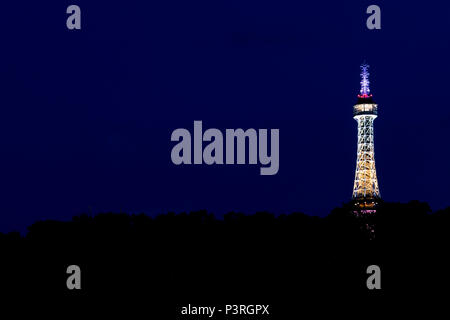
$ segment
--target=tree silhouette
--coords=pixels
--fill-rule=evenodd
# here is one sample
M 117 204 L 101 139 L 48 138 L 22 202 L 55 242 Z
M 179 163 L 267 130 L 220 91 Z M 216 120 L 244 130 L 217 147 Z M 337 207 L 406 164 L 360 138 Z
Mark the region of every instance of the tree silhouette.
M 162 214 L 152 218 L 144 214 L 107 213 L 95 215 L 80 214 L 68 222 L 47 220 L 35 222 L 24 236 L 14 232 L 0 235 L 2 285 L 3 290 L 32 293 L 43 297 L 56 295 L 68 299 L 102 300 L 120 297 L 126 301 L 138 301 L 143 297 L 152 303 L 152 313 L 164 319 L 176 319 L 178 305 L 185 303 L 270 303 L 279 314 L 294 315 L 299 298 L 306 307 L 317 306 L 317 301 L 342 301 L 380 298 L 392 294 L 410 295 L 419 292 L 433 292 L 447 285 L 448 280 L 442 276 L 448 273 L 447 245 L 450 239 L 450 208 L 432 213 L 427 203 L 412 201 L 408 203 L 381 203 L 375 214 L 357 218 L 352 212 L 351 204 L 344 204 L 323 218 L 299 213 L 276 215 L 265 212 L 248 215 L 231 211 L 220 220 L 207 211 Z M 367 265 L 378 264 L 383 272 L 383 290 L 379 293 L 369 291 L 365 284 Z M 65 287 L 66 267 L 72 264 L 79 265 L 83 273 L 82 291 L 70 291 Z M 366 225 L 374 226 L 375 237 L 368 236 Z

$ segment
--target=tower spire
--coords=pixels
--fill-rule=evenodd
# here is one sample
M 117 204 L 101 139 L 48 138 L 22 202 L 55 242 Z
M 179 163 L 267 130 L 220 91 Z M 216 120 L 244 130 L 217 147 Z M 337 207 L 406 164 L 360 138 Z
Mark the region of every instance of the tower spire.
M 360 65 L 361 70 L 360 77 L 361 75 L 361 79 L 360 86 L 361 84 L 360 93 L 358 96 L 360 98 L 367 98 L 371 96 L 370 93 L 370 85 L 369 76 L 370 74 L 368 70 L 369 69 L 369 65 L 365 63 L 365 60 L 361 66 Z

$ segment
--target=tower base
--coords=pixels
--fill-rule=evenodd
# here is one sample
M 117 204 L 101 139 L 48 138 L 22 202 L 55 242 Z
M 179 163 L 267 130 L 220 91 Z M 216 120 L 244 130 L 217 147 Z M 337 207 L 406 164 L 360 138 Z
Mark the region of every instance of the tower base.
M 353 199 L 352 202 L 353 213 L 358 216 L 362 216 L 369 215 L 376 213 L 376 210 L 379 205 L 380 201 L 380 199 L 376 198 L 365 198 L 363 199 Z
M 369 199 L 366 198 L 362 199 L 352 199 L 352 214 L 357 217 L 360 223 L 360 227 L 362 231 L 366 234 L 369 239 L 371 240 L 375 239 L 375 224 L 373 218 L 376 213 L 381 200 L 380 198 L 373 198 Z

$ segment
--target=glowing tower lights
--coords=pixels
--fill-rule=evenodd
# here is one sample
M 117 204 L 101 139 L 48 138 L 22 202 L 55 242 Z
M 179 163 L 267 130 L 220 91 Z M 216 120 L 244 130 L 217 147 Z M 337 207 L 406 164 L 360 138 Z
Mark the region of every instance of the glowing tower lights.
M 360 93 L 359 97 L 364 97 L 366 98 L 370 96 L 370 84 L 369 77 L 370 73 L 368 71 L 369 67 L 370 66 L 366 64 L 362 64 L 361 67 L 361 83 L 360 81 L 361 86 Z
M 361 88 L 357 103 L 353 108 L 353 118 L 358 122 L 358 133 L 357 156 L 355 176 L 352 199 L 357 210 L 361 213 L 369 213 L 374 212 L 376 206 L 380 198 L 380 194 L 376 172 L 375 164 L 374 145 L 374 121 L 377 116 L 377 104 L 374 103 L 370 90 L 369 73 L 368 71 L 369 67 L 366 63 L 361 66 Z

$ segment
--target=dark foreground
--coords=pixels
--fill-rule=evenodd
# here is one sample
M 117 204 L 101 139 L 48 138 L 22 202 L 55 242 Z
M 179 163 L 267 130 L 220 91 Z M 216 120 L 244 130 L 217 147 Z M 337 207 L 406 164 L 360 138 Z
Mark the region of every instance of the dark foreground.
M 424 203 L 412 202 L 408 204 L 382 204 L 376 215 L 369 218 L 354 218 L 346 207 L 335 210 L 325 219 L 295 213 L 276 217 L 267 213 L 252 215 L 228 214 L 222 222 L 204 211 L 178 215 L 166 214 L 153 219 L 144 215 L 104 214 L 93 217 L 84 216 L 74 217 L 72 222 L 43 221 L 33 224 L 24 238 L 14 233 L 0 236 L 1 262 L 1 290 L 9 299 L 21 302 L 24 307 L 29 301 L 40 302 L 44 310 L 50 311 L 60 307 L 64 312 L 85 314 L 95 312 L 106 317 L 124 312 L 128 319 L 299 319 L 308 313 L 319 319 L 324 316 L 384 314 L 393 306 L 411 311 L 417 306 L 412 301 L 424 301 L 435 296 L 448 296 L 449 275 L 448 251 L 450 219 L 450 209 L 430 214 L 428 206 Z M 186 316 L 181 314 L 182 306 L 213 306 L 225 309 L 225 305 L 254 304 L 269 305 L 270 314 L 241 316 L 217 314 L 210 318 L 206 315 Z M 81 290 L 68 290 L 66 285 L 68 265 L 78 265 L 81 269 Z M 366 285 L 368 265 L 378 265 L 381 270 L 381 290 L 369 290 Z M 366 225 L 375 227 L 375 239 L 369 240 Z

